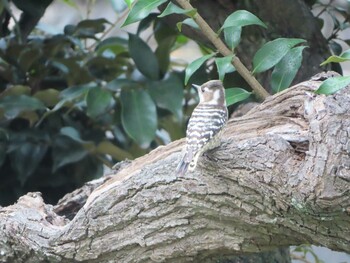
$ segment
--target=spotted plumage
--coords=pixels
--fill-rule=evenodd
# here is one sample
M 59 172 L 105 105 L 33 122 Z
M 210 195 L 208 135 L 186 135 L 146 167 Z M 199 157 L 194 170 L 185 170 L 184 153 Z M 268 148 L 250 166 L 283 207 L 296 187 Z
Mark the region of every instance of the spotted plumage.
M 198 91 L 200 101 L 196 108 L 195 108 L 189 121 L 186 133 L 186 144 L 185 153 L 177 168 L 177 173 L 182 175 L 185 174 L 187 170 L 192 171 L 196 168 L 198 159 L 203 153 L 220 145 L 220 134 L 222 129 L 226 123 L 228 118 L 228 114 L 226 106 L 224 88 L 220 80 L 212 80 L 201 85 L 203 86 L 193 85 Z

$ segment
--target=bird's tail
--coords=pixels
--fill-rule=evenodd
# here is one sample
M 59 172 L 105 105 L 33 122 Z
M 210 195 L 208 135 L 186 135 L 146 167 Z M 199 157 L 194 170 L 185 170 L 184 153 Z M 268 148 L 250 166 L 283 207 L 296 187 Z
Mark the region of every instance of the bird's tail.
M 182 158 L 178 165 L 176 169 L 176 173 L 178 176 L 182 176 L 187 172 L 189 164 L 191 163 L 187 161 L 186 154 L 182 157 Z

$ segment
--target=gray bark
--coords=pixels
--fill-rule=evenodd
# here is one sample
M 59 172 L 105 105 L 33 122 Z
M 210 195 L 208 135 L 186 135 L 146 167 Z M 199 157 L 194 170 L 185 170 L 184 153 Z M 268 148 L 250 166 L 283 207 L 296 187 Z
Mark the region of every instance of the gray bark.
M 334 250 L 350 252 L 350 156 L 349 134 L 350 130 L 350 87 L 330 96 L 314 95 L 313 91 L 320 85 L 321 81 L 315 79 L 297 85 L 268 99 L 241 117 L 231 118 L 224 132 L 222 146 L 201 157 L 197 171 L 178 178 L 173 172 L 179 160 L 184 140 L 179 140 L 163 147 L 159 147 L 147 155 L 121 166 L 110 179 L 106 178 L 90 183 L 88 187 L 68 196 L 54 208 L 44 203 L 39 193 L 30 193 L 20 198 L 16 204 L 0 209 L 0 262 L 7 262 L 166 262 L 212 262 L 227 255 L 267 251 L 279 247 L 309 243 L 328 247 Z M 78 209 L 71 221 L 57 214 L 70 206 Z

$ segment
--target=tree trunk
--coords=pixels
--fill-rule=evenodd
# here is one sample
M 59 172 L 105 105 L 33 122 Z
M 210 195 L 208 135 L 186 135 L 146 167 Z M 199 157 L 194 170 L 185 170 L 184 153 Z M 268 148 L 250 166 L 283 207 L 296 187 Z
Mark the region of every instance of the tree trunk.
M 177 178 L 174 171 L 179 160 L 184 139 L 156 149 L 149 154 L 120 166 L 112 177 L 95 181 L 63 199 L 55 208 L 45 204 L 39 193 L 30 193 L 20 198 L 16 204 L 0 209 L 0 262 L 83 262 L 212 262 L 228 255 L 267 251 L 278 247 L 310 243 L 350 253 L 350 197 L 350 144 L 349 140 L 350 126 L 350 87 L 330 96 L 316 95 L 312 92 L 320 85 L 322 78 L 318 77 L 293 87 L 269 98 L 242 117 L 231 119 L 224 131 L 222 146 L 201 157 L 197 170 Z M 74 209 L 78 209 L 76 215 L 70 220 L 58 215 Z

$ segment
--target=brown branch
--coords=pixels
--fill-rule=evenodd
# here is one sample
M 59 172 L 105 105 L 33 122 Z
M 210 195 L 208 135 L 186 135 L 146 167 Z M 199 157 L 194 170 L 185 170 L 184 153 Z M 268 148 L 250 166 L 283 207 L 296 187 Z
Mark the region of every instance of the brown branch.
M 221 147 L 200 158 L 197 171 L 178 177 L 174 172 L 181 155 L 184 140 L 176 141 L 166 146 L 157 148 L 149 154 L 121 166 L 112 179 L 101 185 L 99 181 L 67 197 L 55 208 L 45 204 L 39 193 L 31 193 L 20 198 L 16 205 L 0 208 L 0 262 L 160 262 L 213 262 L 227 255 L 267 251 L 274 248 L 307 243 L 324 246 L 338 251 L 350 252 L 349 242 L 350 204 L 349 192 L 350 184 L 349 127 L 350 104 L 349 87 L 332 96 L 315 95 L 313 91 L 322 83 L 323 78 L 314 78 L 268 98 L 261 104 L 251 110 L 244 116 L 230 120 L 223 134 L 223 142 Z M 68 215 L 71 208 L 74 212 L 71 220 L 58 216 L 55 211 Z
M 220 38 L 212 29 L 201 16 L 197 11 L 193 18 L 200 28 L 203 33 L 211 42 L 218 50 L 223 56 L 228 56 L 233 55 L 233 52 L 224 44 Z M 252 74 L 245 66 L 240 60 L 237 56 L 234 56 L 232 62 L 233 66 L 235 67 L 237 71 L 251 87 L 257 96 L 263 99 L 267 98 L 270 94 L 264 89 Z M 194 9 L 188 0 L 176 0 L 183 9 L 190 10 Z

